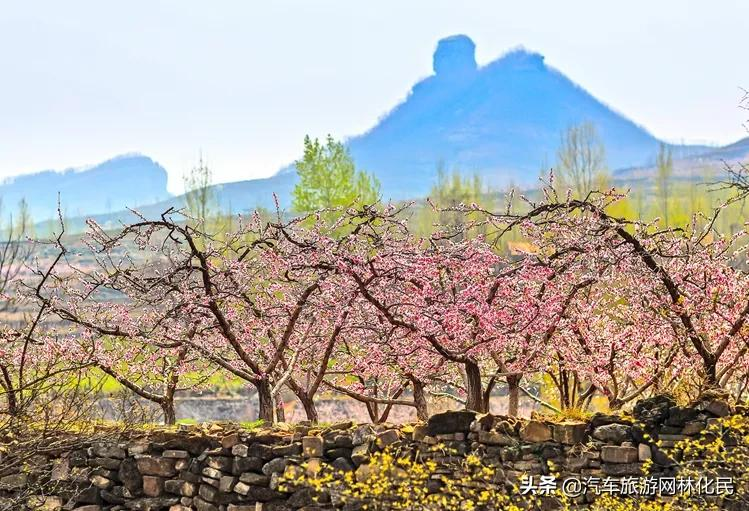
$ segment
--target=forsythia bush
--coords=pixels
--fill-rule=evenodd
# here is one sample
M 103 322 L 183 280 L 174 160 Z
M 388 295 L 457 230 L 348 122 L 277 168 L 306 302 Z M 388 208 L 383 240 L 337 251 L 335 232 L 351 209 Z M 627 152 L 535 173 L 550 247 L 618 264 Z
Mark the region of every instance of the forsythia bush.
M 415 511 L 459 510 L 464 511 L 520 511 L 527 508 L 521 501 L 530 502 L 523 498 L 516 498 L 506 494 L 496 468 L 484 465 L 478 456 L 470 454 L 459 463 L 449 465 L 430 460 L 419 461 L 393 450 L 386 450 L 373 455 L 368 465 L 360 467 L 358 471 L 343 472 L 321 471 L 315 474 L 301 469 L 295 473 L 285 475 L 287 489 L 292 486 L 309 486 L 319 494 L 327 493 L 334 501 L 358 504 L 361 509 L 376 511 L 386 510 Z
M 517 486 L 507 488 L 501 469 L 486 465 L 475 453 L 458 458 L 445 451 L 448 460 L 420 459 L 410 452 L 388 449 L 373 455 L 368 465 L 361 466 L 357 471 L 341 472 L 315 466 L 294 467 L 285 473 L 282 489 L 289 490 L 301 487 L 311 488 L 318 497 L 330 498 L 335 502 L 353 504 L 352 509 L 414 511 L 458 510 L 463 511 L 513 511 L 554 508 L 569 511 L 581 509 L 581 504 L 565 496 L 559 491 L 542 499 L 538 496 L 522 495 Z M 737 415 L 715 420 L 698 436 L 678 442 L 672 449 L 664 450 L 674 461 L 678 469 L 677 477 L 697 479 L 732 478 L 733 493 L 718 496 L 688 493 L 664 496 L 638 496 L 598 495 L 595 501 L 582 508 L 594 511 L 711 511 L 723 509 L 740 510 L 749 509 L 749 474 L 746 469 L 749 464 L 749 418 Z M 646 472 L 655 466 L 651 463 L 645 463 Z M 560 478 L 564 475 L 553 473 Z

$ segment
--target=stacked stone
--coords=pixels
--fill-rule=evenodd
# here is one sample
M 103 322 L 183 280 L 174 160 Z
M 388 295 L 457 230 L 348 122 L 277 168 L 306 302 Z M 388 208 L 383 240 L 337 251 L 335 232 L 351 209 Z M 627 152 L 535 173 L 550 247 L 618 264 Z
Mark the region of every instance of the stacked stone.
M 524 420 L 465 411 L 452 411 L 434 415 L 424 424 L 405 426 L 340 423 L 323 429 L 304 424 L 254 432 L 217 428 L 214 432 L 185 428 L 175 431 L 158 431 L 144 437 L 112 442 L 84 444 L 77 450 L 34 457 L 22 473 L 0 476 L 0 509 L 30 484 L 41 483 L 46 488 L 45 495 L 28 498 L 26 509 L 93 511 L 283 511 L 290 510 L 313 511 L 342 508 L 333 495 L 312 495 L 310 489 L 287 484 L 305 473 L 316 474 L 325 466 L 343 472 L 354 471 L 358 481 L 366 480 L 370 472 L 369 461 L 374 452 L 392 448 L 438 462 L 438 471 L 429 482 L 430 491 L 440 492 L 440 474 L 461 479 L 461 463 L 469 453 L 480 457 L 484 464 L 497 468 L 491 484 L 508 490 L 524 476 L 555 475 L 559 478 L 614 477 L 642 476 L 645 461 L 653 460 L 648 474 L 675 475 L 675 463 L 666 451 L 682 440 L 699 434 L 713 422 L 733 411 L 721 397 L 706 398 L 686 408 L 663 396 L 638 402 L 631 417 L 597 414 L 588 422 Z

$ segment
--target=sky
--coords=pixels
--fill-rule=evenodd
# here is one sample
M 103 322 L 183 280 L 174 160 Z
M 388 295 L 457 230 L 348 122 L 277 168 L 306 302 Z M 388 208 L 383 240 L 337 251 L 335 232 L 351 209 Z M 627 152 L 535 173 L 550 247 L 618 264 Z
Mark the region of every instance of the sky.
M 631 0 L 627 2 L 556 1 L 339 0 L 212 0 L 131 0 L 127 2 L 66 0 L 0 1 L 0 178 L 35 171 L 91 165 L 123 153 L 138 152 L 152 157 L 169 171 L 169 191 L 180 192 L 182 176 L 203 155 L 218 183 L 268 176 L 300 156 L 304 134 L 343 138 L 364 132 L 406 96 L 413 83 L 431 74 L 431 57 L 439 38 L 463 32 L 474 40 L 480 66 L 521 45 L 545 55 L 547 64 L 558 69 L 606 103 L 666 141 L 727 144 L 748 134 L 742 124 L 749 115 L 738 108 L 742 86 L 748 89 L 749 3 L 745 0 Z

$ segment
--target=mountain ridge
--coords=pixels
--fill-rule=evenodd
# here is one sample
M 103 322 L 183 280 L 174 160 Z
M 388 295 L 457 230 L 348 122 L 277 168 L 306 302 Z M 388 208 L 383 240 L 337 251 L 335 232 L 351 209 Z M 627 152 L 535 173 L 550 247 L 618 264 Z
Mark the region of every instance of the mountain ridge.
M 513 184 L 523 188 L 535 185 L 539 174 L 548 170 L 555 158 L 562 134 L 569 126 L 586 121 L 594 123 L 606 148 L 608 165 L 615 178 L 624 179 L 636 175 L 648 175 L 661 142 L 645 128 L 600 100 L 559 70 L 547 64 L 543 55 L 519 46 L 483 66 L 478 66 L 475 57 L 475 43 L 464 34 L 440 39 L 433 55 L 433 74 L 415 83 L 403 100 L 379 118 L 370 129 L 344 140 L 358 167 L 375 175 L 381 181 L 383 200 L 425 197 L 434 183 L 439 165 L 468 174 L 478 173 L 492 187 L 503 187 Z M 110 200 L 105 206 L 90 197 L 91 182 L 83 187 L 81 202 L 73 202 L 88 209 L 81 214 L 104 218 L 128 217 L 125 206 L 134 207 L 145 214 L 157 214 L 170 207 L 181 207 L 185 198 L 171 196 L 166 190 L 166 171 L 147 156 L 117 157 L 71 177 L 89 176 L 123 158 L 136 158 L 138 165 L 130 166 L 133 178 L 124 183 L 121 175 L 113 174 L 115 185 L 97 184 L 96 196 L 120 192 L 116 208 Z M 271 209 L 275 206 L 273 194 L 277 194 L 281 207 L 288 208 L 297 177 L 293 163 L 282 168 L 270 177 L 214 185 L 222 209 L 241 212 L 258 207 Z M 723 147 L 670 144 L 676 159 L 737 159 L 749 154 L 748 138 Z M 0 195 L 5 195 L 4 188 L 28 177 L 18 176 L 12 184 L 0 184 Z M 139 192 L 128 200 L 128 190 Z

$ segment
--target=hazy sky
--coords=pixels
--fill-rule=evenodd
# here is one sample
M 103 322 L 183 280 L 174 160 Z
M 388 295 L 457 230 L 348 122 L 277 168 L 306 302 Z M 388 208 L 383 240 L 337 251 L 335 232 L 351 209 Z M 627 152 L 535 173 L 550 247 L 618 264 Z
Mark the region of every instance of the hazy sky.
M 361 133 L 405 96 L 415 81 L 431 74 L 431 57 L 438 38 L 463 32 L 475 40 L 479 65 L 491 61 L 518 44 L 545 55 L 547 61 L 598 97 L 666 141 L 729 143 L 747 135 L 741 123 L 749 116 L 737 108 L 741 86 L 749 88 L 749 2 L 745 0 L 677 1 L 631 0 L 627 2 L 577 1 L 448 1 L 444 0 L 314 1 L 131 0 L 124 2 L 93 0 L 1 1 L 0 17 L 0 177 L 26 172 L 91 164 L 125 152 L 142 152 L 163 164 L 170 173 L 170 190 L 180 190 L 182 173 L 195 162 L 201 149 L 219 182 L 267 176 L 299 155 L 304 134 L 344 137 Z

